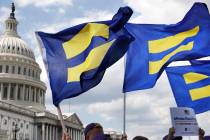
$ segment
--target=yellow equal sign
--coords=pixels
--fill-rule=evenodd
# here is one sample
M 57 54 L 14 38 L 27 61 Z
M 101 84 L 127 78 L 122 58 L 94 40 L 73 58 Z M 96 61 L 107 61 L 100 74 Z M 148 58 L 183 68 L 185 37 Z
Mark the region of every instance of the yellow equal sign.
M 208 85 L 200 88 L 192 89 L 189 91 L 192 101 L 198 100 L 203 98 L 210 97 L 210 85 Z M 191 72 L 184 74 L 183 77 L 185 81 L 186 84 L 190 84 L 198 82 L 205 79 L 209 78 L 209 76 L 203 74 Z
M 93 23 L 88 23 L 83 29 L 71 39 L 63 44 L 64 51 L 66 55 L 66 59 L 70 59 L 78 55 L 87 49 L 90 44 L 93 37 L 95 36 L 99 36 L 103 37 L 107 39 L 109 38 L 109 26 L 105 25 L 107 24 Z M 113 40 L 106 43 L 96 47 L 92 49 L 86 58 L 84 62 L 76 66 L 69 68 L 68 69 L 68 73 L 67 82 L 78 82 L 80 81 L 80 77 L 82 73 L 96 68 L 100 66 L 101 63 L 107 52 L 115 40 Z
M 180 44 L 186 39 L 190 37 L 196 36 L 198 34 L 199 30 L 199 26 L 197 26 L 193 28 L 193 29 L 179 33 L 175 35 L 160 39 L 156 40 L 149 41 L 148 44 L 149 53 L 151 54 L 155 54 L 163 52 L 168 50 Z M 163 65 L 167 63 L 167 62 L 170 58 L 178 53 L 185 51 L 191 51 L 193 48 L 194 42 L 192 41 L 185 45 L 182 45 L 176 49 L 172 52 L 166 55 L 160 60 L 154 61 L 150 61 L 149 64 L 149 74 L 155 74 L 159 72 Z

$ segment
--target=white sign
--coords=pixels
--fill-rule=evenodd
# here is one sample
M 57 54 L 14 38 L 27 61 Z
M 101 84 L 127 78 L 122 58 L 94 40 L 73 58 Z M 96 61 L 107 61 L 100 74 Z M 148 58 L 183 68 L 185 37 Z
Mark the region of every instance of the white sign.
M 198 136 L 198 133 L 199 129 L 198 124 L 196 118 L 196 116 L 193 109 L 184 107 L 179 107 L 181 108 L 170 108 L 171 118 L 172 122 L 172 126 L 175 128 L 175 132 L 174 136 Z

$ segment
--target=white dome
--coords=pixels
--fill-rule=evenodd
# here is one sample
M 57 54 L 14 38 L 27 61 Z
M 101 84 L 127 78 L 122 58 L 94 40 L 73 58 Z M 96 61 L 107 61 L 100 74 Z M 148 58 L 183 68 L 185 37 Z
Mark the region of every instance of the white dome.
M 14 54 L 21 55 L 32 58 L 33 59 L 35 59 L 33 52 L 27 45 L 23 40 L 17 37 L 7 36 L 2 36 L 2 38 L 0 38 L 0 53 L 10 53 Z

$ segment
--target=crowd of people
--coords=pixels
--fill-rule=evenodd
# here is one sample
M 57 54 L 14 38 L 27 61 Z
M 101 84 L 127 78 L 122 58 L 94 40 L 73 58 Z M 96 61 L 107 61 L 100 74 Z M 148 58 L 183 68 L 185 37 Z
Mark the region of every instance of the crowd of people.
M 89 124 L 88 124 L 84 130 L 84 132 L 85 140 L 113 140 L 109 137 L 108 137 L 104 134 L 103 127 L 98 123 L 91 123 Z M 164 136 L 162 140 L 182 140 L 182 136 L 174 136 L 175 132 L 175 130 L 172 126 L 172 128 L 170 128 L 168 133 L 165 137 Z M 205 136 L 205 131 L 203 129 L 199 128 L 199 133 L 198 131 L 199 137 L 198 135 L 198 140 L 210 140 L 210 136 Z M 137 136 L 132 139 L 133 140 L 149 140 L 149 139 L 143 136 Z M 68 134 L 64 134 L 62 140 L 72 140 Z M 123 135 L 121 139 L 122 140 L 127 140 L 127 136 L 125 135 Z

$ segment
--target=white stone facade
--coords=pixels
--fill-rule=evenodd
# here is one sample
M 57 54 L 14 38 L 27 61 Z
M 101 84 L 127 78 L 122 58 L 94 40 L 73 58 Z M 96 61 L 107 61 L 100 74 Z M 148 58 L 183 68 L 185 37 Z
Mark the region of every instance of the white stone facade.
M 20 37 L 17 32 L 17 27 L 18 23 L 15 17 L 14 13 L 15 9 L 13 4 L 12 7 L 12 11 L 9 18 L 5 21 L 6 27 L 4 34 L 0 38 L 0 140 L 13 140 L 16 134 L 16 140 L 61 140 L 62 130 L 58 116 L 47 111 L 45 107 L 45 98 L 46 86 L 40 79 L 41 70 L 39 66 L 35 60 L 34 53 Z M 64 120 L 67 127 L 67 132 L 71 135 L 73 140 L 82 140 L 83 125 L 80 120 L 76 114 L 73 114 L 69 116 L 65 116 Z M 19 130 L 14 133 L 15 128 Z

